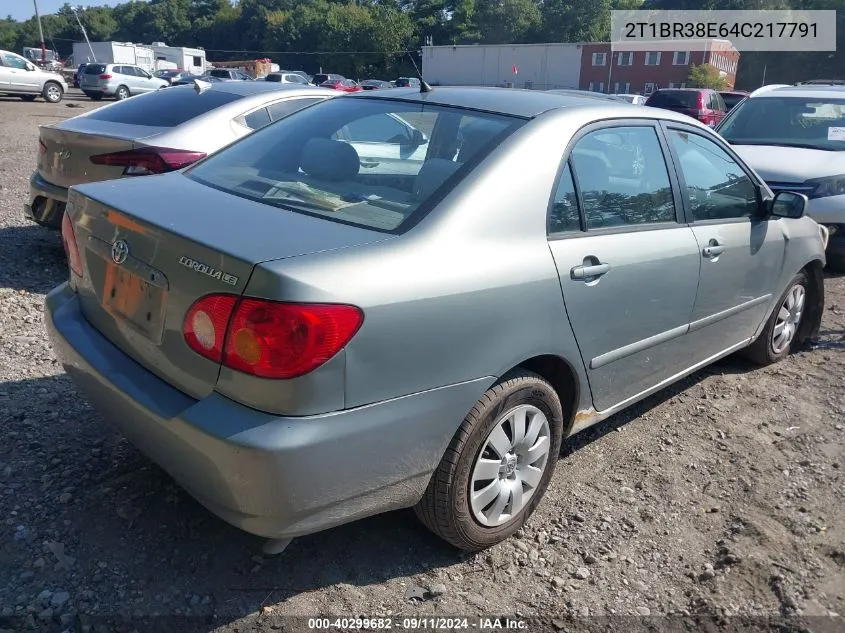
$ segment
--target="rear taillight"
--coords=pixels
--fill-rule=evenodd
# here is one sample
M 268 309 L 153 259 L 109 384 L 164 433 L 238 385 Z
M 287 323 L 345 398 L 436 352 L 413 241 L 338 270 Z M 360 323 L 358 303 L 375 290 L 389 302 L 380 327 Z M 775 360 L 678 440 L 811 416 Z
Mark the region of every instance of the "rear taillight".
M 72 222 L 67 212 L 64 212 L 62 222 L 62 239 L 69 266 L 72 273 L 79 277 L 83 277 L 83 268 Z
M 47 147 L 43 140 L 39 139 L 39 153 L 44 155 L 47 151 Z
M 229 368 L 259 377 L 281 379 L 292 378 L 306 374 L 328 361 L 344 347 L 359 329 L 363 321 L 363 313 L 355 306 L 332 304 L 305 304 L 283 303 L 251 298 L 239 299 L 233 295 L 209 295 L 198 300 L 186 314 L 184 333 L 187 344 L 196 352 Z
M 112 153 L 95 155 L 90 158 L 91 162 L 98 165 L 117 166 L 124 166 L 124 175 L 145 175 L 165 173 L 183 168 L 205 157 L 205 153 L 174 149 L 153 147 L 147 147 Z
M 99 77 L 100 80 L 107 80 L 112 78 L 112 75 L 110 74 L 103 74 L 99 75 Z

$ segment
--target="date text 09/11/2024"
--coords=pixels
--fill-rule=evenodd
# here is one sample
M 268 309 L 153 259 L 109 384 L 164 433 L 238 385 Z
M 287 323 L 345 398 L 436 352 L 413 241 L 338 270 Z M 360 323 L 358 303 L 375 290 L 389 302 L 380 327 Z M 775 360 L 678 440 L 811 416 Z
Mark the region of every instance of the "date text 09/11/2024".
M 348 618 L 309 618 L 307 624 L 308 630 L 441 630 L 445 631 L 464 630 L 492 631 L 505 630 L 525 630 L 529 627 L 526 620 L 498 617 L 461 618 L 433 617 L 398 617 Z

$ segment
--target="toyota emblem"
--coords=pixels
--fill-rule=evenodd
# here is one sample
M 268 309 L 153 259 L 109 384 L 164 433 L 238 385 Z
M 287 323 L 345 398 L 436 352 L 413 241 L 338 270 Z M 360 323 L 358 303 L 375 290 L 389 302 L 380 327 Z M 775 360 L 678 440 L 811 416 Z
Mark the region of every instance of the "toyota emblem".
M 111 257 L 114 262 L 119 265 L 125 262 L 129 254 L 129 245 L 123 240 L 118 240 L 112 245 L 111 252 Z

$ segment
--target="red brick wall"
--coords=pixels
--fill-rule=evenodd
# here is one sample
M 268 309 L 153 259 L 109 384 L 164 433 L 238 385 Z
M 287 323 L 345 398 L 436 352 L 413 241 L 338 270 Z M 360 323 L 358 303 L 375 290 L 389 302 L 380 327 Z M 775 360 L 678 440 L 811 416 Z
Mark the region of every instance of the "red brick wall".
M 583 44 L 581 62 L 580 89 L 589 90 L 592 81 L 594 89 L 598 90 L 599 82 L 603 82 L 602 92 L 617 92 L 616 82 L 619 82 L 618 92 L 626 92 L 643 94 L 647 83 L 652 83 L 659 88 L 668 88 L 671 82 L 676 88 L 687 81 L 691 64 L 699 65 L 704 62 L 706 54 L 708 63 L 719 62 L 727 72 L 733 63 L 734 72 L 726 74 L 731 88 L 733 88 L 736 76 L 735 69 L 739 61 L 739 53 L 734 50 L 726 50 L 715 42 L 712 49 L 707 51 L 689 51 L 689 63 L 682 65 L 673 65 L 674 50 L 661 50 L 659 65 L 645 65 L 647 52 L 641 50 L 622 54 L 626 57 L 632 56 L 631 65 L 622 66 L 618 65 L 620 52 L 613 52 L 612 58 L 613 66 L 609 66 L 611 59 L 611 46 L 607 43 Z M 605 53 L 605 66 L 593 66 L 593 53 Z M 630 84 L 626 90 L 626 83 Z

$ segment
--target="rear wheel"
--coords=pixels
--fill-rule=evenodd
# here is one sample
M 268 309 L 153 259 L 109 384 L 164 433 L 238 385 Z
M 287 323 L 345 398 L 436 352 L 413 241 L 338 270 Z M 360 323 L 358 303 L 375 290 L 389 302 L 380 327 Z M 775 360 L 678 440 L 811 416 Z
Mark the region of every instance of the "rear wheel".
M 556 393 L 549 383 L 535 373 L 520 371 L 506 376 L 489 389 L 463 421 L 432 478 L 424 496 L 415 509 L 417 516 L 431 531 L 458 548 L 470 551 L 478 551 L 503 541 L 519 529 L 533 512 L 545 492 L 554 470 L 560 448 L 563 426 L 562 408 Z
M 52 82 L 47 82 L 44 87 L 42 94 L 43 98 L 50 103 L 57 103 L 61 101 L 63 96 L 63 89 L 58 83 Z
M 129 89 L 125 86 L 119 86 L 115 94 L 116 100 L 124 100 L 129 98 L 130 94 Z
M 757 340 L 745 350 L 745 355 L 754 362 L 761 365 L 768 365 L 780 361 L 788 355 L 796 343 L 807 302 L 809 290 L 809 280 L 805 272 L 801 271 L 792 279 L 783 295 L 779 299 L 774 310 Z

